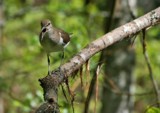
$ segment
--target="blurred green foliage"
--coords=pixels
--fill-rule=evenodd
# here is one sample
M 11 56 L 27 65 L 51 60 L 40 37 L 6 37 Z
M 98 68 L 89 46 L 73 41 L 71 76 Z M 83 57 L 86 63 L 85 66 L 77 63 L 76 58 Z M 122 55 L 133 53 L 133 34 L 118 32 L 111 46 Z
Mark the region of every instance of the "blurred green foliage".
M 0 96 L 4 99 L 5 103 L 5 109 L 6 113 L 18 113 L 33 112 L 43 101 L 43 93 L 41 87 L 39 86 L 38 79 L 44 77 L 47 73 L 47 60 L 46 55 L 39 43 L 40 21 L 45 18 L 49 18 L 57 28 L 58 27 L 70 33 L 74 33 L 73 34 L 70 45 L 66 48 L 65 53 L 65 61 L 66 61 L 76 54 L 79 51 L 90 42 L 104 34 L 103 25 L 103 21 L 104 17 L 101 15 L 101 11 L 97 4 L 94 2 L 86 6 L 84 3 L 84 0 L 3 0 L 3 17 L 1 17 L 4 21 L 4 26 L 0 28 L 2 35 L 0 38 Z M 160 45 L 160 29 L 158 25 L 147 31 L 147 49 L 151 62 L 155 79 L 160 83 L 160 51 L 159 53 Z M 148 71 L 142 53 L 142 48 L 140 42 L 137 37 L 135 44 L 136 46 L 136 61 L 135 73 L 137 81 L 137 92 L 150 91 L 152 90 L 151 82 L 148 75 Z M 76 113 L 81 113 L 84 106 L 83 98 L 87 95 L 80 91 L 79 89 L 76 93 L 76 100 L 75 105 Z M 65 113 L 69 110 L 71 111 L 70 105 L 66 102 L 60 90 L 59 102 L 61 111 Z M 58 68 L 60 61 L 60 53 L 53 53 L 52 58 L 52 69 Z M 91 73 L 98 62 L 99 54 L 96 54 L 91 60 Z M 74 87 L 75 80 L 70 80 Z M 92 109 L 95 103 L 92 100 Z M 145 101 L 145 105 L 149 103 L 149 101 Z M 146 113 L 152 113 L 151 111 Z
M 70 44 L 66 49 L 65 56 L 65 61 L 73 56 L 91 41 L 103 34 L 103 31 L 101 27 L 102 23 L 102 18 L 93 20 L 89 18 L 88 13 L 91 11 L 94 17 L 98 10 L 95 5 L 90 5 L 86 9 L 82 0 L 45 0 L 8 0 L 3 2 L 4 14 L 3 19 L 5 23 L 2 29 L 1 28 L 2 33 L 0 51 L 0 63 L 1 61 L 0 70 L 0 89 L 2 97 L 6 100 L 7 107 L 4 109 L 9 113 L 15 113 L 31 112 L 40 105 L 43 100 L 43 93 L 41 87 L 39 86 L 38 79 L 44 77 L 47 73 L 47 61 L 46 54 L 41 47 L 39 43 L 40 21 L 43 19 L 48 18 L 52 21 L 55 26 L 60 28 L 64 30 L 69 33 L 73 33 L 73 37 Z M 52 61 L 52 69 L 58 68 L 60 61 L 60 53 L 53 53 L 51 61 Z M 59 99 L 60 103 L 63 107 L 62 112 L 68 109 L 70 105 L 68 105 L 65 99 Z M 99 24 L 93 24 L 94 22 Z M 64 95 L 60 94 L 62 97 Z M 94 34 L 91 33 L 94 32 Z
M 148 109 L 146 113 L 160 113 L 160 109 L 155 107 L 152 107 Z

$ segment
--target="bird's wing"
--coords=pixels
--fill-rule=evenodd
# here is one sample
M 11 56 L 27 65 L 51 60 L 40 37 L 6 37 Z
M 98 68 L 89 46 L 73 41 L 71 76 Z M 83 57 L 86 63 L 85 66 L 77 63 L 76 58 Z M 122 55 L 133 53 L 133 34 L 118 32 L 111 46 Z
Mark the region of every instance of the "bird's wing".
M 62 30 L 57 28 L 57 30 L 60 34 L 61 32 L 61 37 L 63 38 L 63 42 L 66 44 L 70 41 L 70 37 L 68 33 Z

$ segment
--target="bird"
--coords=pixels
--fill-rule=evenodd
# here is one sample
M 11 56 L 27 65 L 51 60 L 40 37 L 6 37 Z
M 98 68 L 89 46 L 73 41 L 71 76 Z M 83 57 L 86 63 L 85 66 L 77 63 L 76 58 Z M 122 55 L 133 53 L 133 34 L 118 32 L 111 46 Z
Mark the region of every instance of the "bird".
M 48 75 L 50 75 L 50 53 L 55 52 L 62 52 L 61 60 L 59 68 L 62 65 L 64 57 L 64 50 L 70 42 L 70 35 L 68 33 L 61 29 L 57 28 L 53 25 L 49 19 L 45 19 L 41 21 L 41 31 L 39 35 L 39 41 L 42 47 L 45 51 L 47 53 L 48 69 Z

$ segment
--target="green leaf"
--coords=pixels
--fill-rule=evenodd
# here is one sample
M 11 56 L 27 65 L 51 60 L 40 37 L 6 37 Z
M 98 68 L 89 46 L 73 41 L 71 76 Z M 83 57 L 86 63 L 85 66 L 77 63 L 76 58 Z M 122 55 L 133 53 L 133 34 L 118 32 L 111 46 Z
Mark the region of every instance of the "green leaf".
M 152 107 L 148 109 L 146 113 L 160 113 L 160 108 Z

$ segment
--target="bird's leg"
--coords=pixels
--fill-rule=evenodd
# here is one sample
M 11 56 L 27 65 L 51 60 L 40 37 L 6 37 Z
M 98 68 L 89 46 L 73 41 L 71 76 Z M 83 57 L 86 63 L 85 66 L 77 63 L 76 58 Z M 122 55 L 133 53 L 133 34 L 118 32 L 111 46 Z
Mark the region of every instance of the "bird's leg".
M 48 65 L 48 75 L 50 75 L 50 62 L 49 53 L 47 53 L 47 57 Z
M 60 74 L 62 74 L 61 71 L 61 65 L 63 64 L 64 56 L 64 48 L 62 52 L 61 60 L 59 68 Z
M 64 57 L 65 57 L 64 54 L 64 50 L 63 48 L 61 59 L 60 68 L 63 63 Z

